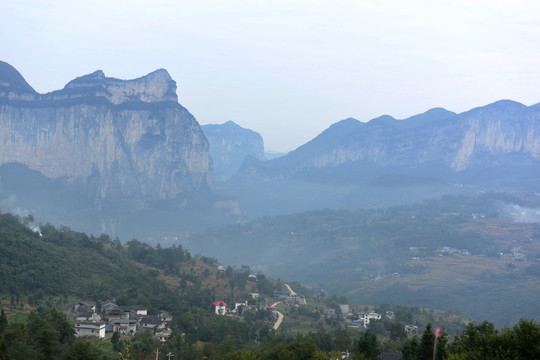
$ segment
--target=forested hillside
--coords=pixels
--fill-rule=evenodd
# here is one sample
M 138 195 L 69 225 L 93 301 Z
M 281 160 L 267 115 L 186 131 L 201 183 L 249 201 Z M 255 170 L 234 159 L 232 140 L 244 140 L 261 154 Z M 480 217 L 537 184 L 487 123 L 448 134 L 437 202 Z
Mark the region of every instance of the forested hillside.
M 261 274 L 260 288 L 255 283 L 248 283 L 249 268 L 235 269 L 228 267 L 218 273 L 216 260 L 199 256 L 192 257 L 183 247 L 153 248 L 134 239 L 123 246 L 118 239 L 112 240 L 107 236 L 94 237 L 65 228 L 57 229 L 50 225 L 37 226 L 31 217 L 23 219 L 9 214 L 0 214 L 0 305 L 4 319 L 25 318 L 31 309 L 38 309 L 41 315 L 29 319 L 30 323 L 35 320 L 40 328 L 47 329 L 47 306 L 67 310 L 77 300 L 92 300 L 98 302 L 114 298 L 119 305 L 140 304 L 148 308 L 149 313 L 156 314 L 158 310 L 165 309 L 173 315 L 171 345 L 182 338 L 184 351 L 196 354 L 205 347 L 191 348 L 200 341 L 220 343 L 226 338 L 231 338 L 239 344 L 246 344 L 265 337 L 269 333 L 271 322 L 267 322 L 271 312 L 263 311 L 257 315 L 247 316 L 242 319 L 215 316 L 212 304 L 216 299 L 234 302 L 234 298 L 244 296 L 250 291 L 273 294 L 274 285 Z M 22 339 L 34 333 L 20 333 Z M 26 332 L 25 327 L 21 327 L 18 332 Z M 20 353 L 12 349 L 18 354 L 25 354 L 25 347 Z M 59 354 L 68 348 L 58 349 Z M 126 339 L 126 347 L 131 343 Z
M 234 264 L 238 259 L 276 278 L 294 278 L 306 285 L 332 293 L 343 294 L 356 303 L 397 303 L 460 311 L 466 316 L 479 320 L 488 319 L 500 326 L 515 323 L 522 317 L 540 318 L 540 308 L 535 300 L 539 296 L 540 220 L 537 210 L 540 206 L 538 196 L 519 197 L 503 194 L 485 194 L 472 197 L 445 197 L 406 206 L 370 209 L 355 211 L 329 209 L 261 219 L 191 236 L 187 246 L 210 255 L 218 254 L 223 261 Z
M 526 340 L 540 333 L 538 322 L 521 320 L 515 327 L 498 330 L 489 322 L 464 328 L 463 319 L 451 313 L 388 304 L 370 308 L 383 314 L 383 319 L 371 321 L 367 330 L 354 323 L 361 311 L 368 311 L 368 307 L 350 305 L 351 315 L 346 318 L 340 315 L 340 304 L 349 302 L 345 297 L 327 296 L 323 293 L 311 297 L 307 305 L 282 305 L 274 292 L 285 288 L 280 281 L 271 280 L 258 272 L 255 283 L 250 280 L 251 271 L 247 265 L 239 268 L 221 267 L 216 259 L 191 254 L 180 246 L 166 248 L 149 246 L 134 239 L 123 245 L 105 235 L 94 237 L 65 228 L 57 229 L 50 225 L 37 225 L 32 217 L 23 218 L 0 213 L 0 359 L 152 359 L 157 351 L 184 359 L 247 359 L 251 360 L 290 359 L 333 359 L 348 352 L 358 359 L 375 359 L 384 351 L 401 352 L 406 360 L 426 359 L 427 349 L 433 347 L 437 334 L 443 334 L 438 339 L 437 360 L 452 356 L 470 360 L 480 352 L 489 352 L 495 359 L 516 358 L 525 354 L 537 356 L 536 342 Z M 148 331 L 129 336 L 114 334 L 102 339 L 74 336 L 73 322 L 65 313 L 77 299 L 94 300 L 99 303 L 106 299 L 115 299 L 119 305 L 143 304 L 151 314 L 166 308 L 173 315 L 171 336 L 162 344 Z M 211 303 L 217 299 L 233 302 L 239 297 L 255 291 L 286 317 L 281 331 L 271 330 L 277 318 L 263 305 L 262 310 L 227 316 L 215 315 Z M 426 328 L 420 338 L 405 332 L 406 324 L 419 330 Z M 297 282 L 290 282 L 295 291 L 308 295 L 312 293 Z M 436 333 L 430 322 L 448 330 Z M 448 334 L 460 335 L 452 340 Z

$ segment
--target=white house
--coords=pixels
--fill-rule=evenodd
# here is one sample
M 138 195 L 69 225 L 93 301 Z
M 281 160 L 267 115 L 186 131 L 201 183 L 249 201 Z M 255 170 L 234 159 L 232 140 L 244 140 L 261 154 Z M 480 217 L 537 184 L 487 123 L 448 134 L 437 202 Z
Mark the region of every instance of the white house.
M 242 299 L 235 301 L 235 310 L 237 311 L 240 306 L 242 306 L 247 307 L 248 305 L 248 301 L 243 299 Z
M 215 308 L 215 313 L 218 315 L 225 315 L 227 311 L 226 306 L 228 305 L 224 302 L 220 301 L 217 301 L 213 303 L 213 304 Z
M 367 327 L 369 324 L 371 320 L 379 320 L 381 319 L 381 315 L 377 313 L 371 312 L 367 313 L 365 313 L 362 318 L 364 322 L 364 327 Z
M 77 337 L 88 336 L 95 336 L 99 338 L 105 338 L 105 329 L 106 325 L 105 322 L 78 321 L 75 325 L 74 329 Z

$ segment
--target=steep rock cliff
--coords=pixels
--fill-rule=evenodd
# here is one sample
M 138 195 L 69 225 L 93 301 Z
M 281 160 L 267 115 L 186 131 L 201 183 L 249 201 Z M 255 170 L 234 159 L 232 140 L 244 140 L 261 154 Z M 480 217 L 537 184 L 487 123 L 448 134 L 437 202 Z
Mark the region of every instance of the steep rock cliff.
M 214 170 L 214 175 L 216 180 L 224 181 L 231 177 L 241 166 L 246 156 L 251 156 L 260 160 L 264 160 L 264 145 L 263 140 L 260 134 L 252 130 L 243 128 L 231 121 L 221 124 L 216 124 L 202 125 L 201 127 L 210 144 L 210 153 L 213 160 Z
M 174 199 L 184 194 L 213 187 L 212 165 L 207 141 L 194 117 L 178 103 L 175 82 L 165 70 L 161 69 L 135 80 L 123 80 L 106 77 L 101 70 L 76 79 L 68 83 L 63 89 L 46 94 L 37 94 L 16 70 L 7 63 L 0 62 L 0 164 L 21 163 L 49 178 L 61 179 L 78 191 L 85 193 L 97 202 L 104 200 L 133 200 L 143 208 L 146 201 Z

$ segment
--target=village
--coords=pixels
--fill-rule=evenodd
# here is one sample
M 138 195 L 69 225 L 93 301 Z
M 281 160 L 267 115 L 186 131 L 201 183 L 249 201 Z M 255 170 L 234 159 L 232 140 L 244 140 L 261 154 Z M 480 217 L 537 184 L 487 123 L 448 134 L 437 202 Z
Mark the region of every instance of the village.
M 148 331 L 156 338 L 165 343 L 171 334 L 170 324 L 173 318 L 170 313 L 165 310 L 161 310 L 155 315 L 149 315 L 147 307 L 139 305 L 121 306 L 117 305 L 115 300 L 106 300 L 100 304 L 98 313 L 96 301 L 78 301 L 72 309 L 72 315 L 75 321 L 74 329 L 77 337 L 91 336 L 92 337 L 105 338 L 107 333 L 117 333 L 128 336 Z M 211 306 L 215 315 L 227 317 L 241 317 L 249 312 L 270 311 L 275 321 L 272 327 L 274 331 L 278 330 L 284 319 L 284 314 L 278 310 L 278 305 L 297 308 L 307 304 L 306 297 L 297 293 L 287 284 L 283 284 L 285 288 L 275 292 L 271 298 L 262 297 L 258 292 L 249 293 L 245 298 L 238 299 L 231 304 L 218 300 L 213 302 Z M 394 321 L 396 315 L 391 311 L 387 311 L 382 315 L 368 308 L 361 309 L 357 306 L 346 304 L 340 304 L 338 308 L 326 308 L 320 312 L 322 318 L 332 318 L 343 322 L 347 328 L 368 329 L 371 322 L 380 320 L 384 317 Z M 418 335 L 418 326 L 413 324 L 406 324 L 404 329 L 408 335 Z M 251 274 L 251 280 L 256 282 L 256 277 Z
M 148 308 L 140 305 L 124 306 L 118 306 L 114 300 L 107 300 L 100 304 L 101 311 L 97 313 L 97 305 L 95 301 L 81 301 L 76 303 L 72 311 L 75 322 L 74 328 L 77 337 L 90 336 L 101 338 L 105 338 L 106 333 L 119 332 L 117 333 L 131 336 L 139 332 L 151 331 L 154 337 L 165 343 L 171 332 L 169 325 L 173 318 L 166 310 L 160 310 L 157 315 L 148 315 Z

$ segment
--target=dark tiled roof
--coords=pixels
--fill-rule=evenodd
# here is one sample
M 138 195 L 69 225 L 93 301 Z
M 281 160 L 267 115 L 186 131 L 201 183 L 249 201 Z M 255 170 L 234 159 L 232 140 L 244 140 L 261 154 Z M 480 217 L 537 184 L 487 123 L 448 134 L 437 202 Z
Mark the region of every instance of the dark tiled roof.
M 100 322 L 84 321 L 80 321 L 76 323 L 76 326 L 85 325 L 85 326 L 92 325 L 92 326 L 103 325 L 106 323 L 104 322 Z
M 161 324 L 161 319 L 157 318 L 159 317 L 148 315 L 150 316 L 145 316 L 141 318 L 140 323 L 141 324 L 157 325 Z

